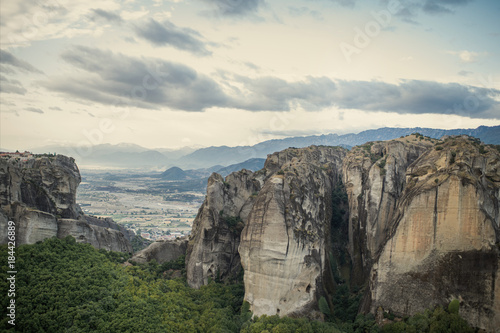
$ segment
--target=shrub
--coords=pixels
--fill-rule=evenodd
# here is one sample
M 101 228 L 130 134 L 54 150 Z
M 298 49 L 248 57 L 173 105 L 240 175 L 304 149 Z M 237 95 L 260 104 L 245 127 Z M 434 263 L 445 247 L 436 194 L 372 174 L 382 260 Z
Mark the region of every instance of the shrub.
M 455 299 L 451 301 L 448 306 L 448 312 L 451 314 L 458 314 L 460 305 L 459 300 Z

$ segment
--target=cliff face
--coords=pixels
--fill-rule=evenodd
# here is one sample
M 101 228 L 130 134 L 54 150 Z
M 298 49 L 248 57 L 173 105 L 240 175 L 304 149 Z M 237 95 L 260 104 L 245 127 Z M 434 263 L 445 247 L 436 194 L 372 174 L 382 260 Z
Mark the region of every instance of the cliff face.
M 220 175 L 213 173 L 208 180 L 206 198 L 200 209 L 193 223 L 193 227 L 187 249 L 186 260 L 187 280 L 190 286 L 197 288 L 208 283 L 208 279 L 225 279 L 236 275 L 240 268 L 240 257 L 238 251 L 241 231 L 256 197 L 256 193 L 260 190 L 263 176 L 257 176 L 249 170 L 242 170 L 227 176 L 225 181 Z
M 423 154 L 407 169 L 405 186 L 394 210 L 385 242 L 383 242 L 370 274 L 370 309 L 374 312 L 378 305 L 402 315 L 410 315 L 436 304 L 446 304 L 453 299 L 458 299 L 462 302 L 460 314 L 473 325 L 492 332 L 500 326 L 499 247 L 500 154 L 492 148 L 479 146 L 477 142 L 468 138 L 449 138 Z
M 349 244 L 349 251 L 353 264 L 353 282 L 359 285 L 363 284 L 380 248 L 384 244 L 394 216 L 396 206 L 405 186 L 406 178 L 406 171 L 409 165 L 432 146 L 438 140 L 422 140 L 413 135 L 395 140 L 369 143 L 353 148 L 346 157 L 343 163 L 342 173 L 348 197 L 349 213 L 349 226 L 348 230 Z
M 310 314 L 316 307 L 319 296 L 325 293 L 330 283 L 330 265 L 328 259 L 328 248 L 330 247 L 331 197 L 333 186 L 340 181 L 341 162 L 347 151 L 337 147 L 313 147 L 299 149 L 289 149 L 269 156 L 265 165 L 268 176 L 262 189 L 259 193 L 253 206 L 242 234 L 239 249 L 242 265 L 244 269 L 245 300 L 249 302 L 255 315 L 275 315 Z
M 127 231 L 115 223 L 85 216 L 76 202 L 76 189 L 81 180 L 79 171 L 73 159 L 62 155 L 58 155 L 54 157 L 6 158 L 0 158 L 0 212 L 2 216 L 0 220 L 0 243 L 7 243 L 7 220 L 16 221 L 16 245 L 29 244 L 54 236 L 62 238 L 68 235 L 72 235 L 80 242 L 90 243 L 97 248 L 125 252 L 133 252 L 129 240 L 130 236 Z
M 215 174 L 209 180 L 206 199 L 197 216 L 188 248 L 187 268 L 190 285 L 197 287 L 207 282 L 209 277 L 224 277 L 234 271 L 240 261 L 244 271 L 245 297 L 255 315 L 314 315 L 319 297 L 332 294 L 335 284 L 330 266 L 352 285 L 367 286 L 361 310 L 374 312 L 379 306 L 400 315 L 411 315 L 435 305 L 447 305 L 453 298 L 461 301 L 460 314 L 473 325 L 492 333 L 500 324 L 500 211 L 500 153 L 470 137 L 454 137 L 437 140 L 414 135 L 391 141 L 370 143 L 354 148 L 349 152 L 340 148 L 328 147 L 291 148 L 268 156 L 264 169 L 254 173 L 242 171 L 223 178 Z M 339 258 L 346 251 L 351 257 L 339 267 Z

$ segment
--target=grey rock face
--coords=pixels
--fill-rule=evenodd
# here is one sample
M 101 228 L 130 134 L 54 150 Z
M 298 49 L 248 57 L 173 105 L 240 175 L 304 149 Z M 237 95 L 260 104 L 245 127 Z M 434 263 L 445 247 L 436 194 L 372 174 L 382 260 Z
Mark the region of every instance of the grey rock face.
M 342 173 L 348 197 L 349 209 L 349 252 L 354 266 L 353 275 L 355 284 L 362 285 L 366 278 L 372 265 L 392 226 L 391 222 L 395 213 L 396 206 L 405 186 L 407 168 L 412 163 L 422 154 L 434 145 L 431 141 L 420 140 L 414 136 L 383 142 L 374 142 L 353 148 L 344 160 Z
M 218 278 L 225 279 L 235 275 L 240 269 L 240 259 L 238 251 L 241 231 L 261 185 L 256 175 L 247 169 L 227 175 L 226 180 L 216 173 L 212 174 L 207 183 L 207 194 L 204 202 L 200 208 L 198 214 L 193 223 L 193 229 L 189 240 L 186 257 L 187 280 L 190 286 L 197 288 L 208 283 L 209 278 Z
M 146 263 L 152 260 L 156 260 L 157 264 L 163 264 L 161 263 L 177 260 L 181 256 L 186 254 L 188 239 L 178 239 L 180 240 L 164 241 L 158 241 L 151 244 L 146 248 L 136 253 L 130 260 L 139 263 Z
M 80 242 L 90 243 L 97 248 L 125 252 L 132 252 L 132 248 L 129 240 L 131 236 L 125 229 L 109 219 L 105 220 L 85 216 L 76 202 L 76 190 L 81 180 L 79 171 L 73 159 L 62 155 L 55 156 L 35 156 L 27 158 L 0 158 L 0 210 L 2 214 L 0 221 L 0 242 L 4 244 L 7 240 L 7 223 L 9 219 L 16 223 L 16 244 L 31 244 L 50 237 L 64 237 L 70 234 Z

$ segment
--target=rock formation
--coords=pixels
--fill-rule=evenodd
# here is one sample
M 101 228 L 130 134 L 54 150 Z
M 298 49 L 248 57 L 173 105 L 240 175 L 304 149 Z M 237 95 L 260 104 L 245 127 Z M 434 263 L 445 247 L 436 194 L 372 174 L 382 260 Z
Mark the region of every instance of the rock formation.
M 385 142 L 373 142 L 354 148 L 349 152 L 337 147 L 291 148 L 268 156 L 264 168 L 254 173 L 244 170 L 223 178 L 215 173 L 209 179 L 206 198 L 195 220 L 186 258 L 188 281 L 194 288 L 206 284 L 210 278 L 224 278 L 234 273 L 240 262 L 244 272 L 245 297 L 255 315 L 314 315 L 319 297 L 331 295 L 336 286 L 336 274 L 340 272 L 351 286 L 366 286 L 365 295 L 360 311 L 374 313 L 382 308 L 401 316 L 410 315 L 436 305 L 447 305 L 453 298 L 461 301 L 460 314 L 473 325 L 492 333 L 500 324 L 500 154 L 497 148 L 483 145 L 479 140 L 467 136 L 432 139 L 417 134 Z M 343 251 L 349 255 L 340 270 L 336 256 Z
M 239 249 L 242 265 L 244 269 L 245 300 L 249 302 L 254 315 L 297 315 L 310 313 L 315 309 L 320 295 L 324 294 L 331 283 L 328 249 L 330 247 L 331 195 L 334 185 L 340 181 L 342 160 L 346 153 L 344 149 L 336 147 L 313 147 L 298 149 L 288 149 L 268 157 L 265 168 L 269 175 L 253 206 L 242 234 Z
M 476 140 L 466 137 L 446 139 L 425 152 L 407 169 L 405 185 L 389 222 L 389 227 L 370 274 L 370 309 L 373 313 L 379 305 L 401 315 L 410 315 L 437 304 L 447 304 L 453 299 L 459 299 L 462 304 L 459 313 L 473 325 L 492 332 L 500 326 L 500 234 L 499 230 L 500 170 L 500 154 L 493 148 L 482 146 Z
M 349 242 L 349 252 L 351 256 L 353 265 L 353 284 L 362 285 L 366 279 L 375 257 L 381 246 L 385 241 L 395 210 L 397 202 L 404 188 L 406 180 L 406 171 L 409 165 L 432 146 L 437 140 L 424 140 L 414 135 L 394 140 L 374 142 L 355 147 L 349 152 L 343 163 L 343 178 L 348 197 L 349 209 L 349 226 L 348 230 Z
M 177 240 L 158 241 L 154 242 L 144 249 L 136 253 L 130 260 L 141 264 L 146 263 L 152 260 L 156 260 L 157 264 L 162 264 L 166 262 L 177 260 L 178 258 L 186 253 L 187 247 L 187 239 L 175 239 Z
M 209 278 L 224 278 L 240 268 L 240 255 L 245 274 L 246 300 L 250 302 L 255 315 L 279 313 L 283 315 L 302 312 L 315 307 L 318 295 L 324 293 L 324 276 L 329 267 L 326 250 L 329 243 L 329 227 L 331 216 L 330 204 L 332 187 L 340 178 L 341 162 L 347 150 L 336 147 L 313 147 L 299 149 L 289 149 L 269 156 L 263 169 L 255 173 L 244 170 L 231 174 L 224 180 L 219 174 L 213 174 L 208 181 L 207 196 L 194 222 L 186 260 L 188 281 L 191 286 L 196 287 L 206 284 Z
M 256 175 L 250 171 L 244 169 L 227 176 L 225 180 L 219 175 L 215 173 L 208 178 L 206 199 L 200 208 L 194 221 L 186 256 L 187 279 L 190 286 L 197 288 L 207 283 L 209 278 L 214 279 L 218 278 L 225 279 L 238 273 L 240 267 L 240 257 L 238 251 L 241 231 L 256 198 L 256 194 L 260 189 L 263 175 Z
M 131 236 L 126 230 L 109 219 L 102 220 L 84 215 L 80 208 L 76 203 L 76 189 L 81 180 L 79 171 L 73 159 L 62 155 L 54 156 L 39 156 L 23 157 L 9 156 L 0 158 L 0 243 L 7 243 L 7 221 L 12 219 L 16 224 L 16 245 L 29 244 L 54 236 L 61 238 L 71 235 L 78 241 L 92 244 L 96 248 L 125 252 L 132 252 L 130 241 Z

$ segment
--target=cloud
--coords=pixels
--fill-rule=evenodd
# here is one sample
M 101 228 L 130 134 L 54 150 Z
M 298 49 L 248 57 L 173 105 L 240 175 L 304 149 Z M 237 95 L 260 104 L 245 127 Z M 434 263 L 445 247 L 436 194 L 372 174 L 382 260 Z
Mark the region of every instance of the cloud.
M 60 111 L 64 111 L 59 107 L 55 107 L 57 106 L 53 107 L 49 107 L 50 110 Z
M 426 0 L 423 5 L 422 10 L 427 14 L 436 15 L 445 14 L 449 14 L 454 13 L 453 7 L 462 6 L 466 5 L 474 0 Z
M 226 97 L 219 85 L 212 79 L 184 65 L 159 59 L 130 57 L 125 55 L 83 46 L 74 46 L 66 51 L 61 55 L 62 59 L 80 71 L 80 74 L 74 74 L 66 76 L 53 77 L 48 81 L 40 83 L 48 89 L 59 92 L 71 97 L 108 105 L 117 105 L 128 104 L 136 107 L 153 109 L 170 108 L 175 110 L 192 111 L 199 111 L 216 106 L 226 106 Z
M 38 108 L 32 107 L 27 107 L 23 109 L 30 112 L 31 112 L 43 114 L 44 112 L 44 111 Z
M 312 10 L 307 7 L 298 7 L 288 6 L 288 11 L 291 16 L 298 17 L 309 15 L 313 17 L 318 20 L 324 20 L 324 18 L 321 14 L 321 13 L 315 10 Z
M 0 49 L 0 63 L 6 65 L 14 67 L 19 70 L 24 71 L 22 72 L 40 73 L 44 73 L 33 66 L 27 62 L 14 56 L 14 55 L 7 51 L 3 50 Z M 7 69 L 2 66 L 3 70 L 1 71 L 9 72 L 9 69 Z
M 419 14 L 433 15 L 437 16 L 439 15 L 454 14 L 457 7 L 464 6 L 474 1 L 475 0 L 428 0 L 422 1 L 418 0 L 400 0 L 401 5 L 400 8 L 396 14 L 399 17 L 405 22 L 415 25 L 421 24 L 417 20 Z M 382 0 L 386 5 L 391 0 Z
M 212 4 L 218 14 L 225 16 L 243 16 L 256 13 L 260 7 L 264 4 L 264 0 L 206 0 L 205 2 Z
M 90 18 L 94 21 L 101 19 L 104 19 L 110 22 L 116 23 L 120 23 L 124 21 L 123 20 L 120 15 L 112 12 L 106 11 L 102 9 L 91 9 L 92 14 Z
M 500 118 L 500 104 L 497 100 L 500 96 L 500 91 L 494 89 L 482 88 L 451 83 L 445 84 L 436 82 L 415 80 L 403 80 L 397 85 L 380 82 L 366 81 L 338 81 L 337 104 L 338 108 L 357 109 L 371 111 L 388 111 L 403 114 L 422 114 L 426 113 L 445 114 L 453 114 L 477 118 Z
M 457 74 L 461 76 L 467 76 L 473 74 L 473 72 L 469 71 L 461 70 L 463 71 L 459 71 Z
M 349 7 L 353 8 L 355 6 L 356 0 L 328 0 L 330 1 L 338 4 L 345 7 Z
M 485 55 L 484 53 L 479 53 L 471 51 L 464 50 L 462 51 L 449 51 L 446 53 L 454 55 L 458 57 L 462 63 L 471 63 L 476 62 L 479 57 Z
M 403 80 L 396 84 L 374 81 L 356 81 L 336 80 L 326 77 L 308 77 L 292 82 L 270 76 L 252 78 L 226 72 L 219 73 L 219 82 L 184 65 L 154 58 L 137 58 L 98 49 L 81 46 L 75 46 L 61 54 L 63 59 L 79 71 L 65 77 L 54 77 L 49 81 L 41 83 L 48 89 L 62 93 L 73 98 L 109 105 L 129 104 L 138 108 L 159 109 L 167 108 L 184 111 L 202 111 L 213 107 L 239 109 L 250 111 L 289 111 L 299 107 L 307 111 L 314 111 L 329 108 L 353 110 L 395 112 L 401 114 L 451 114 L 484 119 L 500 119 L 500 90 L 456 84 L 416 80 Z
M 147 40 L 157 46 L 162 46 L 169 45 L 178 49 L 191 52 L 195 54 L 204 56 L 211 55 L 211 52 L 206 49 L 205 43 L 200 40 L 202 36 L 194 30 L 187 28 L 181 28 L 176 26 L 170 22 L 166 21 L 160 23 L 151 18 L 140 26 L 136 26 L 135 29 L 137 35 Z
M 339 109 L 355 109 L 367 111 L 376 111 L 395 112 L 401 114 L 423 114 L 427 113 L 460 115 L 475 118 L 489 118 L 500 119 L 500 91 L 493 89 L 483 88 L 450 83 L 446 84 L 436 82 L 415 80 L 404 80 L 396 84 L 373 81 L 356 81 L 334 80 L 324 77 L 309 77 L 302 81 L 292 82 L 287 82 L 278 78 L 268 77 L 253 79 L 237 76 L 235 80 L 244 84 L 244 89 L 233 99 L 237 108 L 253 111 L 265 110 L 278 111 L 290 111 L 294 106 L 299 105 L 306 110 L 317 110 L 329 107 L 335 107 Z
M 5 93 L 10 93 L 15 94 L 24 95 L 27 91 L 18 80 L 10 79 L 2 75 L 0 75 L 0 92 Z

